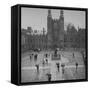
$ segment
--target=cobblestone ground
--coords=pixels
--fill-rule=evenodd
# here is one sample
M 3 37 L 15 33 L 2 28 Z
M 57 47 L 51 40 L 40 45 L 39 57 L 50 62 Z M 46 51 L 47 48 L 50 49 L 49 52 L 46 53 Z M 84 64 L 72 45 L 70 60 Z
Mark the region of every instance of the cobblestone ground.
M 51 74 L 51 81 L 60 80 L 65 80 L 80 79 L 85 79 L 85 69 L 82 56 L 79 52 L 68 52 L 64 51 L 58 51 L 58 55 L 59 54 L 61 55 L 61 59 L 59 60 L 52 60 L 52 57 L 53 51 L 42 51 L 38 53 L 34 52 L 30 52 L 24 53 L 22 54 L 21 65 L 21 81 L 24 82 L 35 82 L 44 81 L 48 81 L 48 75 L 46 74 Z M 49 56 L 47 57 L 48 61 L 48 65 L 46 62 L 43 66 L 43 60 L 46 59 L 45 55 L 47 52 Z M 64 74 L 62 70 L 61 64 L 65 64 L 64 70 Z M 39 72 L 37 72 L 36 64 L 40 65 L 39 66 Z M 56 65 L 56 63 L 59 63 L 60 67 L 59 68 L 59 72 Z M 34 59 L 34 55 L 36 54 L 38 55 L 37 60 Z M 76 71 L 76 67 L 75 63 L 78 62 L 78 67 Z M 32 55 L 31 59 L 30 56 L 30 55 Z M 73 53 L 74 53 L 74 57 L 73 54 Z

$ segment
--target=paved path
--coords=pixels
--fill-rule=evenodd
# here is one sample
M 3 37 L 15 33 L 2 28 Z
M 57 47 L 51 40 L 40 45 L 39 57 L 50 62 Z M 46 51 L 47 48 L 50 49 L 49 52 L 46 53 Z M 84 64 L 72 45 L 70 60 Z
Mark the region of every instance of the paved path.
M 37 62 L 40 66 L 39 65 L 40 73 L 39 78 L 43 78 L 41 79 L 46 78 L 48 78 L 44 76 L 46 75 L 43 75 L 48 73 L 46 71 L 44 74 L 44 70 L 47 69 L 48 69 L 48 72 L 49 70 L 52 76 L 51 80 L 53 81 L 58 80 L 64 80 L 65 78 L 63 76 L 62 71 L 61 64 L 64 63 L 66 64 L 65 67 L 65 69 L 68 69 L 67 73 L 66 71 L 66 76 L 69 76 L 71 80 L 72 77 L 74 79 L 75 78 L 73 73 L 71 69 L 73 69 L 77 67 L 73 64 L 74 65 L 67 65 L 68 62 L 69 64 L 70 62 L 69 58 L 64 55 L 64 57 L 61 53 L 61 60 L 52 60 L 51 56 L 53 55 L 51 53 L 48 59 L 48 61 L 49 65 L 42 66 L 42 61 L 45 57 L 44 58 L 44 53 L 43 52 L 39 54 L 38 57 L 38 62 Z M 25 65 L 23 66 L 22 66 L 21 70 L 22 68 L 23 72 L 26 72 L 28 70 L 35 71 L 36 70 L 35 63 L 34 61 L 32 65 L 31 64 L 29 59 L 29 55 L 28 57 L 23 58 L 25 57 L 23 57 L 22 61 L 23 59 L 23 63 L 25 59 L 26 61 L 27 59 L 27 62 L 25 61 Z M 59 67 L 60 71 L 58 73 L 56 63 L 59 63 L 60 67 L 60 69 Z M 79 63 L 78 68 L 80 68 L 80 69 L 84 67 L 84 65 L 82 64 L 80 65 Z M 72 56 L 72 55 L 70 52 L 71 58 Z M 75 59 L 74 62 L 72 58 L 71 59 L 74 63 Z M 77 60 L 79 60 L 78 58 Z
M 42 77 L 43 73 L 43 70 L 48 69 L 50 69 L 50 72 L 52 76 L 51 80 L 53 81 L 58 80 L 64 80 L 64 78 L 62 74 L 62 68 L 60 66 L 60 71 L 58 72 L 55 64 L 53 63 L 52 63 L 50 68 L 50 66 L 40 67 L 40 72 L 41 70 L 39 77 Z M 68 76 L 73 79 L 75 79 L 74 75 L 71 70 L 72 69 L 68 69 L 67 76 Z M 37 68 L 35 67 L 23 67 L 22 70 L 35 70 Z M 70 66 L 65 66 L 65 68 L 75 68 L 77 67 L 72 65 Z M 78 68 L 80 68 L 84 67 L 84 65 L 79 65 Z
M 32 69 L 36 69 L 36 67 L 32 66 L 34 67 L 22 67 L 22 70 L 30 69 L 28 70 Z M 72 65 L 70 66 L 65 66 L 65 68 L 75 68 L 77 67 Z M 50 68 L 50 66 L 46 66 L 44 67 L 40 67 L 40 69 L 46 69 Z M 53 72 L 55 68 L 56 71 L 55 65 L 51 64 L 53 65 L 51 67 L 51 68 Z M 84 65 L 78 65 L 78 68 L 80 68 L 84 67 Z

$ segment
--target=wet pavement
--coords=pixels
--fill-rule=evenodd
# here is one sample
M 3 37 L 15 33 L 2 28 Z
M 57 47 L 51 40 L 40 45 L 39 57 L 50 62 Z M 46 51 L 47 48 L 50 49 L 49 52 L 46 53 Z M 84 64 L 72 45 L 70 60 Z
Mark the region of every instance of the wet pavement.
M 51 74 L 51 81 L 60 80 L 58 81 L 62 80 L 66 80 L 79 79 L 85 79 L 85 69 L 83 61 L 82 56 L 79 52 L 74 52 L 75 57 L 73 57 L 72 52 L 60 51 L 57 53 L 60 54 L 61 57 L 60 60 L 52 60 L 53 51 L 42 51 L 38 53 L 34 52 L 29 52 L 22 54 L 21 67 L 21 81 L 24 82 L 35 82 L 44 81 L 48 81 L 48 79 L 49 79 L 47 74 Z M 37 69 L 35 65 L 39 65 L 39 72 L 37 72 Z M 75 63 L 78 62 L 78 67 L 76 71 L 76 68 Z M 59 63 L 59 72 L 56 64 L 56 63 Z M 62 64 L 66 65 L 64 67 L 64 72 L 63 74 L 63 69 Z M 35 56 L 37 53 L 37 59 L 34 58 L 34 54 Z M 48 57 L 45 57 L 45 54 L 48 53 Z M 48 62 L 45 61 L 47 59 Z M 43 63 L 44 62 L 44 65 Z

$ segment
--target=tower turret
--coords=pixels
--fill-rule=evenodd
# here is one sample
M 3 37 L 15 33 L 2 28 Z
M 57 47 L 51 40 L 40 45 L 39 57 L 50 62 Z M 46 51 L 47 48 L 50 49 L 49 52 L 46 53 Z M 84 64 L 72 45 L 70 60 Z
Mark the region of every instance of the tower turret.
M 52 19 L 51 10 L 48 10 L 47 23 L 47 33 L 48 37 L 47 35 L 48 39 L 48 47 L 51 48 L 52 42 Z
M 51 10 L 48 10 L 48 16 L 52 17 L 51 16 Z
M 64 30 L 64 13 L 62 9 L 60 12 L 59 24 L 60 22 L 60 31 L 63 32 Z
M 59 32 L 59 36 L 60 48 L 63 48 L 64 44 L 64 13 L 62 9 L 60 12 L 59 25 L 59 29 L 60 27 Z
M 62 9 L 60 12 L 60 17 L 64 17 L 64 15 L 62 14 L 64 14 Z

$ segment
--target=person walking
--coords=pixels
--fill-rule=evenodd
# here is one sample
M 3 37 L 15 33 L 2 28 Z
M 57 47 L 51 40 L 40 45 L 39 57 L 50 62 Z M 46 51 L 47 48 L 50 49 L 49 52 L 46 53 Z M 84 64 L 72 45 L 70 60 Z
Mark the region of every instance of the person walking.
M 51 80 L 51 74 L 49 73 L 47 74 L 48 78 L 49 83 Z
M 34 65 L 36 66 L 37 72 L 38 74 L 39 72 L 39 64 Z
M 32 60 L 32 56 L 30 54 L 30 62 Z
M 45 66 L 45 61 L 43 59 L 42 65 Z
M 48 56 L 47 52 L 45 55 L 46 59 Z
M 60 65 L 58 64 L 60 63 L 56 63 L 57 69 L 59 73 L 59 71 Z
M 72 55 L 74 59 L 74 56 L 75 58 L 74 51 Z
M 76 73 L 78 68 L 78 63 L 77 62 L 75 63 L 76 67 Z
M 39 55 L 35 54 L 34 56 L 34 60 L 37 61 L 37 56 Z
M 46 63 L 48 66 L 48 59 L 46 59 Z
M 64 74 L 65 70 L 65 64 L 61 64 L 62 70 L 62 74 Z

